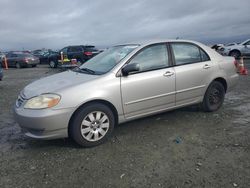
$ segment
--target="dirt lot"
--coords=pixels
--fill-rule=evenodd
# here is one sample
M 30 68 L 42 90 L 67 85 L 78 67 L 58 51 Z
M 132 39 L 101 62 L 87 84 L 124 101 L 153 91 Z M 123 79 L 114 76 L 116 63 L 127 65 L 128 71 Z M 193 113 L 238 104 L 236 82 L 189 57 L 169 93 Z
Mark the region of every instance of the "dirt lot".
M 114 136 L 106 143 L 97 147 L 88 149 L 80 148 L 68 139 L 49 141 L 41 141 L 28 138 L 21 133 L 13 118 L 12 107 L 19 92 L 25 85 L 38 78 L 53 74 L 59 71 L 50 69 L 45 66 L 41 66 L 37 68 L 13 69 L 6 70 L 4 81 L 0 82 L 0 187 L 110 187 L 214 187 L 250 187 L 250 76 L 241 76 L 239 83 L 235 90 L 227 94 L 224 105 L 219 111 L 212 113 L 205 113 L 195 106 L 181 109 L 127 123 L 116 127 Z

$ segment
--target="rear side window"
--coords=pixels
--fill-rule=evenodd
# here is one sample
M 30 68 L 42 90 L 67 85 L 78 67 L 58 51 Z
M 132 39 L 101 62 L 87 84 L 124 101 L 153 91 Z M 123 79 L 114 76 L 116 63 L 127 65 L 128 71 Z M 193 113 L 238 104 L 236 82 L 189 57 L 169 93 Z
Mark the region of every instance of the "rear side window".
M 208 55 L 201 49 L 200 48 L 201 60 L 204 61 L 210 61 L 210 59 Z
M 173 52 L 175 60 L 175 64 L 178 65 L 193 63 L 200 62 L 201 60 L 200 51 L 198 47 L 194 45 L 186 43 L 175 43 L 171 45 L 172 47 Z
M 80 52 L 84 50 L 80 47 L 69 47 L 68 52 Z
M 130 62 L 130 64 L 135 63 L 139 64 L 140 68 L 140 72 L 141 72 L 158 69 L 166 67 L 168 67 L 169 63 L 168 62 L 168 56 L 167 49 L 165 44 L 157 44 L 159 45 L 154 45 L 146 48 L 144 49 L 135 56 Z
M 180 65 L 194 63 L 206 61 L 209 61 L 210 59 L 208 55 L 201 49 L 197 46 L 189 43 L 173 43 L 172 45 L 171 43 L 173 54 L 175 59 L 175 63 L 176 65 Z
M 99 51 L 94 47 L 96 46 L 85 46 L 85 51 L 92 52 L 94 52 Z

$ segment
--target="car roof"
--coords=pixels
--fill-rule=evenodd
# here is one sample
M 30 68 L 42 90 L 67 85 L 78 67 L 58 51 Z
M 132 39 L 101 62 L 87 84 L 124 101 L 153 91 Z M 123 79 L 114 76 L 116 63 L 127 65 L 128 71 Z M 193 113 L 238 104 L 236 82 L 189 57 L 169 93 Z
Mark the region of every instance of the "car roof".
M 159 43 L 175 42 L 180 42 L 191 43 L 199 45 L 203 45 L 199 42 L 190 40 L 174 39 L 156 39 L 154 40 L 147 40 L 128 43 L 115 45 L 116 46 L 132 45 L 145 46 L 146 46 Z
M 69 47 L 96 47 L 93 45 L 69 45 L 71 46 L 66 46 Z
M 150 40 L 142 42 L 141 45 L 149 45 L 157 43 L 161 43 L 174 42 L 184 42 L 197 44 L 200 43 L 195 41 L 189 40 L 175 39 L 158 39 L 154 40 Z

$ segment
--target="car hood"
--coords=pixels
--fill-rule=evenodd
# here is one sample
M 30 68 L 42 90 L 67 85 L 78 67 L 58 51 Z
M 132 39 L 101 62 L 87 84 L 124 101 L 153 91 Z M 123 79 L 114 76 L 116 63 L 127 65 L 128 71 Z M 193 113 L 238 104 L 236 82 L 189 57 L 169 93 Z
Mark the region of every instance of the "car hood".
M 88 81 L 98 78 L 98 76 L 97 75 L 93 75 L 81 73 L 79 73 L 71 71 L 68 71 L 60 73 L 54 75 L 43 78 L 40 79 L 33 82 L 25 87 L 21 94 L 25 99 L 28 99 L 41 94 L 48 93 L 56 93 L 60 90 L 80 84 L 82 84 Z

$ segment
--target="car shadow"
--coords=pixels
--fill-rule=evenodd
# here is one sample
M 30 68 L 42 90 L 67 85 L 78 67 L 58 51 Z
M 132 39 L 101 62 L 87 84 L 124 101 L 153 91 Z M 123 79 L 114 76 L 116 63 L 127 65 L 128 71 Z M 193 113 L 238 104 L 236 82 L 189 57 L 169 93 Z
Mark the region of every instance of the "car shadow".
M 115 127 L 114 134 L 108 142 L 111 142 L 118 138 L 122 135 L 127 134 L 128 134 L 132 129 L 135 134 L 140 133 L 140 131 L 146 128 L 151 128 L 149 127 L 153 124 L 155 125 L 160 124 L 160 121 L 165 121 L 173 119 L 178 119 L 178 116 L 181 115 L 197 113 L 204 113 L 198 105 L 194 105 L 192 106 L 185 107 L 178 109 L 174 110 L 165 112 L 158 114 L 146 117 L 120 124 L 119 125 Z M 16 148 L 19 149 L 45 148 L 51 147 L 60 148 L 65 148 L 78 149 L 83 148 L 77 144 L 71 139 L 70 138 L 51 140 L 38 140 L 23 136 L 22 141 L 23 139 L 23 144 L 16 144 Z

